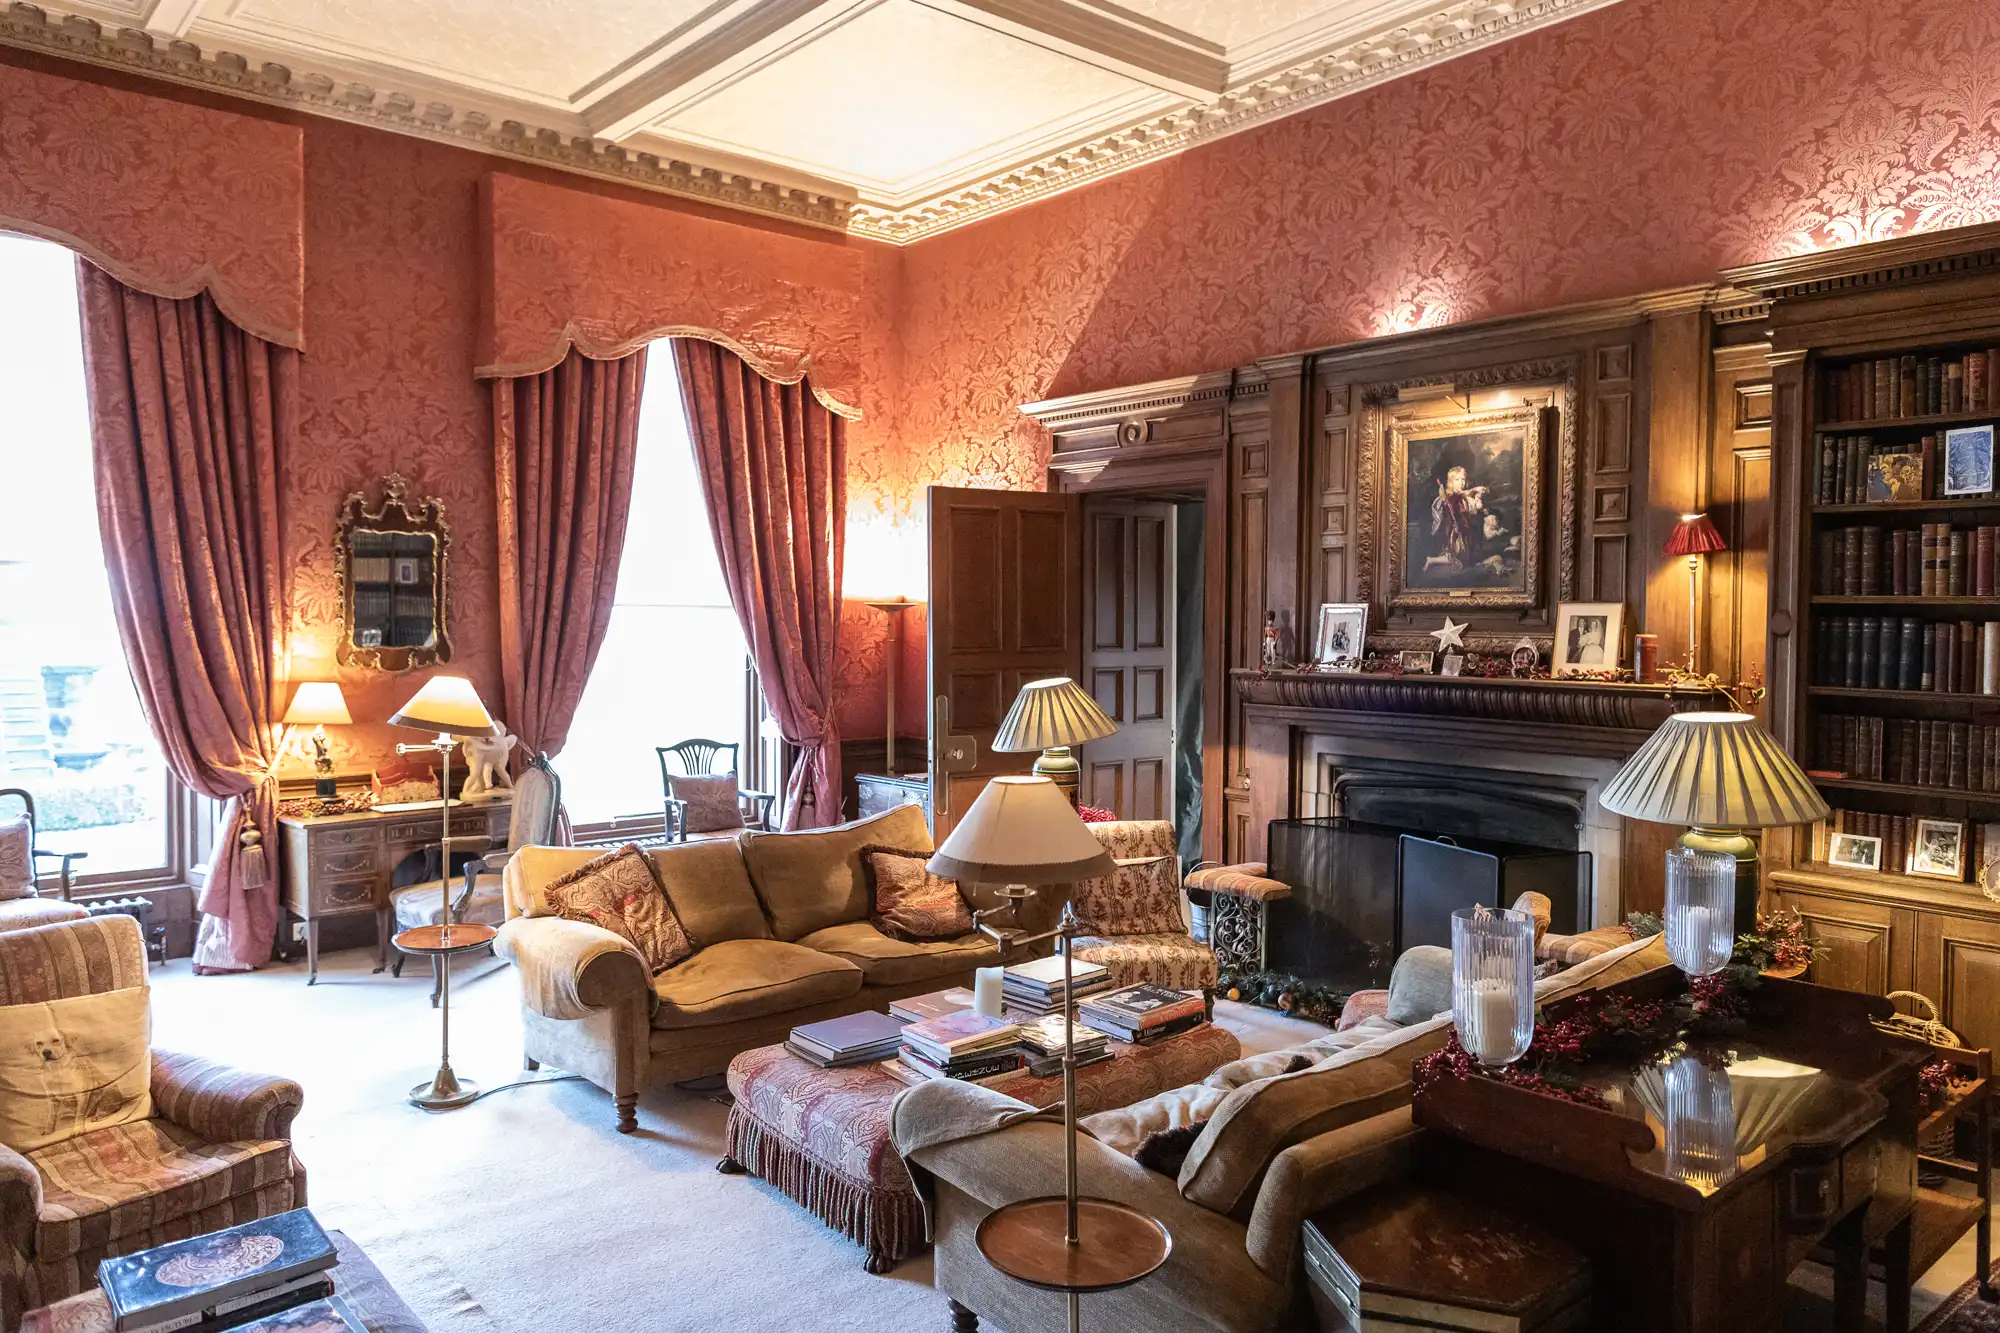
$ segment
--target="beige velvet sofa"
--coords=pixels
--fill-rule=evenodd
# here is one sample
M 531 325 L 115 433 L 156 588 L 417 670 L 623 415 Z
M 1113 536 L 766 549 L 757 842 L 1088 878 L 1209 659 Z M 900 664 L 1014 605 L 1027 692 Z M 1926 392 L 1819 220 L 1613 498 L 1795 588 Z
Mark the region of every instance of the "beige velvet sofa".
M 510 858 L 502 876 L 506 915 L 495 949 L 517 967 L 522 989 L 526 1057 L 530 1068 L 545 1064 L 583 1076 L 614 1096 L 620 1132 L 635 1130 L 637 1097 L 650 1080 L 678 1081 L 719 1073 L 742 1050 L 782 1041 L 794 1025 L 885 1006 L 895 998 L 970 983 L 974 969 L 999 962 L 998 946 L 982 934 L 923 944 L 895 940 L 868 924 L 870 896 L 859 850 L 868 844 L 927 851 L 933 847 L 921 809 L 907 806 L 833 829 L 791 833 L 746 831 L 733 839 L 666 845 L 648 852 L 685 928 L 700 948 L 692 958 L 653 977 L 632 945 L 610 930 L 549 915 L 543 889 L 605 849 L 524 846 Z
M 1304 1218 L 1410 1168 L 1421 1135 L 1411 1119 L 1411 1064 L 1445 1043 L 1452 1023 L 1448 1012 L 1404 1027 L 1381 1015 L 1295 1048 L 1245 1057 L 1188 1086 L 1085 1119 L 1077 1150 L 1081 1192 L 1126 1202 L 1160 1220 L 1173 1237 L 1172 1252 L 1161 1270 L 1135 1286 L 1086 1298 L 1088 1325 L 1099 1333 L 1257 1333 L 1314 1328 L 1304 1296 L 1299 1239 Z M 1063 1327 L 1063 1298 L 1002 1277 L 979 1253 L 973 1240 L 979 1223 L 994 1208 L 1020 1198 L 1061 1193 L 1065 1174 L 1061 1123 L 986 1087 L 941 1080 L 903 1093 L 892 1110 L 892 1133 L 926 1200 L 935 1250 L 935 1285 L 952 1300 L 955 1328 L 972 1330 L 980 1316 L 1007 1330 Z M 1538 983 L 1542 1001 L 1618 982 L 1667 963 L 1662 939 L 1655 937 L 1612 950 Z M 1142 1167 L 1131 1154 L 1156 1130 L 1203 1123 L 1178 1178 Z M 1314 1062 L 1298 1072 L 1285 1072 L 1299 1055 Z

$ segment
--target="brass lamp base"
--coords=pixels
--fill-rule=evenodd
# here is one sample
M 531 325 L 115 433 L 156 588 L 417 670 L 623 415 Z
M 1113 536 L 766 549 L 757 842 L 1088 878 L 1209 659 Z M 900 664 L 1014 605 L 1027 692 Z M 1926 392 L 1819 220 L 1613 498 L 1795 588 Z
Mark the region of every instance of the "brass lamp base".
M 1758 859 L 1756 844 L 1743 832 L 1732 830 L 1691 828 L 1678 839 L 1677 845 L 1701 852 L 1730 854 L 1737 859 L 1735 894 L 1735 932 L 1739 935 L 1756 931 L 1759 904 Z
M 1070 746 L 1052 746 L 1043 750 L 1032 766 L 1032 772 L 1037 776 L 1047 778 L 1062 791 L 1073 807 L 1079 804 L 1080 764 Z
M 466 1105 L 479 1098 L 480 1090 L 472 1081 L 458 1079 L 448 1063 L 443 1063 L 430 1081 L 413 1086 L 408 1095 L 409 1103 L 428 1110 L 448 1110 Z

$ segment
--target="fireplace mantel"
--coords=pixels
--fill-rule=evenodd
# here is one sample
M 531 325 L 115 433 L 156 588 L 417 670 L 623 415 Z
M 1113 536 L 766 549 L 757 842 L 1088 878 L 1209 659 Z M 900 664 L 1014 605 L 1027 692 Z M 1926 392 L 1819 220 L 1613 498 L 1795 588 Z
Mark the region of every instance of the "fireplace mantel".
M 1672 713 L 1733 707 L 1721 692 L 1696 687 L 1568 680 L 1462 677 L 1238 669 L 1231 672 L 1236 692 L 1247 704 L 1292 709 L 1441 717 L 1488 723 L 1515 723 L 1529 727 L 1594 728 L 1650 733 Z

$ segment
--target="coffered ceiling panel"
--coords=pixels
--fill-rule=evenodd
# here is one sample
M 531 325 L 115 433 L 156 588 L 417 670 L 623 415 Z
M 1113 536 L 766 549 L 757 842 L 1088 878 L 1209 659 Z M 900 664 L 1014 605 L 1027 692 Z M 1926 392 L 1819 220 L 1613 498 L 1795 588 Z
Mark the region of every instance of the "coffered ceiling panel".
M 412 69 L 490 89 L 565 105 L 582 90 L 674 36 L 709 11 L 727 7 L 716 0 L 592 0 L 584 7 L 571 0 L 228 0 L 219 17 L 223 26 L 295 49 L 360 60 L 385 68 Z M 203 17 L 219 7 L 211 0 Z
M 896 242 L 913 240 L 1306 109 L 1617 0 L 38 0 L 33 4 L 0 2 L 0 41 L 494 153 Z
M 1128 78 L 909 0 L 886 0 L 659 122 L 657 129 L 678 140 L 741 153 L 856 184 L 865 193 L 899 194 L 955 163 L 996 154 L 1112 108 L 1128 108 L 1146 100 L 1151 90 Z

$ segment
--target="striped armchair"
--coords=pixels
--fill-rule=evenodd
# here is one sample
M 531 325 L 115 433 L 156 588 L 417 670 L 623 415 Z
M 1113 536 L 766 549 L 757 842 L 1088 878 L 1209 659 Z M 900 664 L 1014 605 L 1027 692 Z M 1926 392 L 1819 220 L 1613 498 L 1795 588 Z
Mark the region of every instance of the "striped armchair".
M 155 1049 L 151 1067 L 152 1118 L 83 1133 L 24 1154 L 0 1144 L 0 1329 L 14 1330 L 26 1310 L 94 1286 L 99 1260 L 303 1206 L 306 1196 L 304 1171 L 291 1150 L 290 1129 L 304 1097 L 298 1084 Z M 147 985 L 147 963 L 137 923 L 127 915 L 106 916 L 0 934 L 0 1027 L 9 1008 Z

